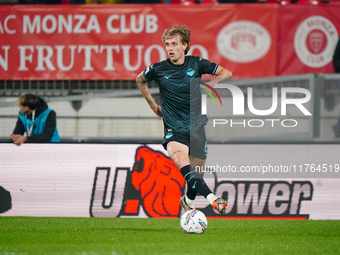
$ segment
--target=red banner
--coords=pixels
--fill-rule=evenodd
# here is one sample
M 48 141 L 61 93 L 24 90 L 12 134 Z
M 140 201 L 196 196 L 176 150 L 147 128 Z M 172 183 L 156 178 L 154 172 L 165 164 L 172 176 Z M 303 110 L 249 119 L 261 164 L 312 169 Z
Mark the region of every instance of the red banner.
M 247 6 L 243 5 L 196 5 L 190 6 L 162 5 L 95 5 L 86 5 L 82 6 L 45 6 L 4 6 L 0 8 L 1 35 L 0 62 L 0 79 L 107 79 L 128 80 L 133 79 L 150 64 L 168 58 L 160 37 L 164 30 L 174 24 L 187 24 L 192 31 L 192 54 L 207 58 L 233 71 L 236 77 L 252 77 L 271 76 L 276 74 L 276 50 L 277 24 L 272 20 L 277 20 L 277 12 L 275 6 L 270 5 L 266 6 L 258 5 Z M 262 68 L 254 68 L 266 65 L 266 63 L 275 63 Z
M 280 33 L 279 38 L 280 45 L 279 50 L 278 75 L 288 75 L 308 73 L 334 73 L 332 59 L 336 45 L 339 39 L 340 23 L 340 5 L 331 5 L 330 4 L 317 6 L 293 5 L 281 6 L 279 10 L 280 22 L 279 29 Z
M 287 6 L 280 6 L 273 4 L 199 4 L 190 6 L 176 5 L 47 5 L 43 6 L 31 5 L 0 6 L 0 80 L 7 80 L 134 80 L 138 74 L 150 64 L 166 59 L 167 55 L 161 37 L 164 30 L 174 24 L 187 24 L 192 32 L 190 54 L 204 57 L 225 67 L 232 71 L 235 78 L 251 78 L 310 72 L 332 72 L 329 56 L 335 47 L 334 43 L 340 27 L 339 15 L 340 7 L 336 5 L 304 6 L 295 5 Z M 307 28 L 311 24 L 315 24 L 315 28 Z

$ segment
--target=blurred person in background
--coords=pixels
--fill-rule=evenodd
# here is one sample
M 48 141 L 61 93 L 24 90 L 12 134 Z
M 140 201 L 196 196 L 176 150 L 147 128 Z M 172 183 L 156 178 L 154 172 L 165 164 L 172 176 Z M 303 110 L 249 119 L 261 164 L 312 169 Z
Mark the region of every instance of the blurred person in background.
M 332 63 L 333 63 L 334 70 L 336 73 L 340 73 L 340 37 L 337 44 L 337 45 L 334 52 L 333 57 Z M 339 116 L 338 122 L 332 126 L 334 133 L 335 137 L 340 137 L 340 118 Z M 339 83 L 340 86 L 340 81 L 338 81 Z
M 69 4 L 84 4 L 87 2 L 84 0 L 69 0 Z
M 339 39 L 333 55 L 333 64 L 334 70 L 336 73 L 340 73 L 340 37 Z
M 43 4 L 41 5 L 50 4 L 60 4 L 63 2 L 60 0 L 35 0 L 35 3 L 38 4 Z
M 11 135 L 11 140 L 18 146 L 24 143 L 41 143 L 56 142 L 60 142 L 60 138 L 57 129 L 56 119 L 56 115 L 55 111 L 50 109 L 47 104 L 43 99 L 36 95 L 29 93 L 22 95 L 18 98 L 18 105 L 20 110 L 18 119 L 16 125 L 12 134 Z M 26 136 L 23 135 L 26 133 Z
M 18 4 L 34 4 L 37 2 L 34 0 L 18 0 Z

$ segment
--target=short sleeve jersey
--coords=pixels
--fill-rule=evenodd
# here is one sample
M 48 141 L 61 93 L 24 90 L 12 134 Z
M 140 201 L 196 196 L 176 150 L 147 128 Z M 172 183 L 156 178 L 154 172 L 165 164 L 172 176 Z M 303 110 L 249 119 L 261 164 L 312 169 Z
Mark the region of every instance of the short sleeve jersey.
M 144 78 L 148 81 L 154 80 L 158 82 L 160 91 L 161 105 L 162 109 L 165 132 L 169 131 L 184 134 L 188 134 L 199 129 L 203 125 L 207 124 L 207 118 L 201 114 L 201 95 L 200 82 L 202 74 L 215 74 L 218 65 L 200 57 L 190 56 L 186 56 L 183 65 L 175 65 L 168 59 L 158 63 L 153 64 L 143 71 Z

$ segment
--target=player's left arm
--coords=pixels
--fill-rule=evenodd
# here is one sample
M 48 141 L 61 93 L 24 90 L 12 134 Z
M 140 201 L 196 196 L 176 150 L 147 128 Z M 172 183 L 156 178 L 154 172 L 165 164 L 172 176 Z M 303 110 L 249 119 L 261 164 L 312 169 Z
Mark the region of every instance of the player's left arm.
M 223 82 L 231 78 L 232 78 L 232 72 L 225 68 L 219 65 L 216 70 L 214 75 L 215 75 L 214 79 L 213 79 L 206 83 L 209 84 L 207 85 L 213 86 L 218 83 Z

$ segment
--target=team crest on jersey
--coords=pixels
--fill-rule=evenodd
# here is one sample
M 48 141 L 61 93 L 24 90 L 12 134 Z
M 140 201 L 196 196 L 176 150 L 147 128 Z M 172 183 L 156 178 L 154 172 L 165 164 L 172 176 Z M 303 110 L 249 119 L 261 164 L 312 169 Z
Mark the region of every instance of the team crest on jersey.
M 192 77 L 193 76 L 195 72 L 194 69 L 190 68 L 188 70 L 187 68 L 186 74 Z

